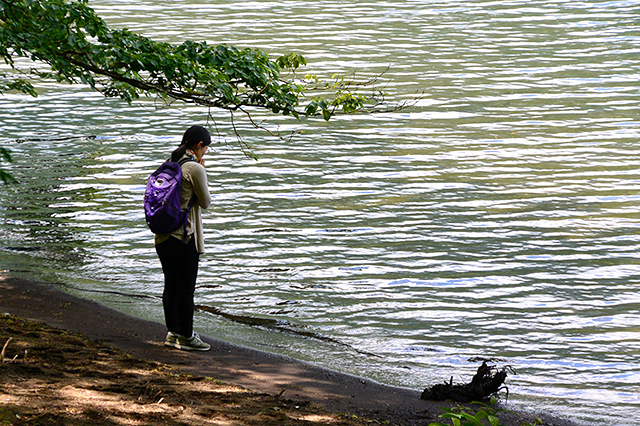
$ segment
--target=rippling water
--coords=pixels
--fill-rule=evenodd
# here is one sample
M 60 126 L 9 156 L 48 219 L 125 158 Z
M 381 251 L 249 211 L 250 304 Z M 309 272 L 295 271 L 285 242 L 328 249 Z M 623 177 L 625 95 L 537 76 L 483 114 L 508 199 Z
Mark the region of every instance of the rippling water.
M 243 158 L 229 135 L 207 154 L 214 203 L 205 215 L 208 254 L 202 259 L 196 326 L 206 334 L 311 361 L 397 385 L 419 389 L 446 379 L 467 380 L 477 367 L 474 357 L 501 358 L 520 373 L 508 378 L 511 401 L 591 422 L 640 425 L 640 148 L 640 36 L 639 1 L 364 1 L 204 2 L 99 0 L 90 2 L 108 22 L 172 43 L 190 39 L 263 48 L 275 55 L 295 50 L 308 58 L 310 72 L 330 76 L 333 72 L 354 70 L 364 79 L 387 69 L 385 90 L 400 100 L 425 92 L 417 106 L 395 113 L 337 118 L 329 123 L 275 118 L 274 124 L 303 131 L 290 145 L 245 127 L 246 140 L 256 146 L 259 162 Z M 0 188 L 0 263 L 13 274 L 72 284 L 70 290 L 142 317 L 161 321 L 161 274 L 140 204 L 146 177 L 177 143 L 185 127 L 207 117 L 202 108 L 177 106 L 157 111 L 151 101 L 128 106 L 78 88 L 42 82 L 37 100 L 13 94 L 0 97 L 0 145 L 11 148 L 16 161 L 8 167 L 21 183 Z M 221 134 L 230 135 L 227 116 L 213 113 Z

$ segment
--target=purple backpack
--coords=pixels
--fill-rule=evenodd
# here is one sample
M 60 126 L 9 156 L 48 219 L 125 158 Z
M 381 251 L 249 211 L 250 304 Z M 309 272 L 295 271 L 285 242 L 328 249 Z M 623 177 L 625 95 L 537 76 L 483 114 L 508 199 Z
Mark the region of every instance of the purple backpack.
M 156 234 L 168 234 L 173 232 L 183 225 L 185 230 L 185 238 L 189 211 L 193 204 L 189 202 L 189 208 L 185 210 L 181 209 L 180 197 L 182 178 L 182 169 L 181 165 L 188 161 L 195 161 L 184 157 L 178 162 L 174 162 L 169 160 L 162 164 L 156 171 L 152 173 L 148 180 L 144 198 L 144 205 L 146 221 L 151 231 Z

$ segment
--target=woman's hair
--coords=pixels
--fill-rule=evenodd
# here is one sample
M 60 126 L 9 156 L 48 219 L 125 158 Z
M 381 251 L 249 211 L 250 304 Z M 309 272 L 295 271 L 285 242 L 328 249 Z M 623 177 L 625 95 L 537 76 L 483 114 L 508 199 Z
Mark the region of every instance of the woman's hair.
M 173 161 L 177 161 L 184 156 L 187 150 L 195 147 L 199 142 L 203 142 L 203 145 L 208 146 L 211 142 L 211 138 L 209 133 L 204 127 L 195 125 L 188 129 L 184 134 L 180 145 L 177 149 L 172 152 L 171 159 Z

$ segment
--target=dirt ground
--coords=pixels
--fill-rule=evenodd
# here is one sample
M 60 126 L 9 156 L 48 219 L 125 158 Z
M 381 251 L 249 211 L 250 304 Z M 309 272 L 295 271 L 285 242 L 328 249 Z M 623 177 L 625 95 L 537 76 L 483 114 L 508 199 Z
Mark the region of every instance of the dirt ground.
M 99 342 L 87 340 L 76 334 L 4 314 L 0 319 L 0 345 L 5 346 L 0 371 L 0 424 L 7 425 L 278 425 L 366 425 L 383 423 L 373 419 L 363 419 L 327 412 L 312 404 L 254 392 L 209 378 L 182 374 L 163 364 L 136 359 L 124 352 Z

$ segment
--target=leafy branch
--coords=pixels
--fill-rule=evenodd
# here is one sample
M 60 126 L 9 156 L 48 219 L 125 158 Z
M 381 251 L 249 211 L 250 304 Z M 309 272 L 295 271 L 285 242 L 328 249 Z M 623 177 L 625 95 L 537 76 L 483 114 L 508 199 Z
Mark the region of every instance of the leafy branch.
M 326 121 L 337 112 L 347 113 L 366 112 L 365 106 L 377 105 L 382 91 L 367 96 L 357 94 L 355 89 L 369 85 L 334 76 L 332 82 L 321 82 L 315 77 L 297 78 L 296 71 L 307 63 L 300 54 L 291 53 L 273 60 L 262 50 L 249 48 L 241 49 L 227 45 L 209 45 L 205 42 L 186 41 L 178 45 L 155 41 L 125 29 L 111 29 L 88 5 L 86 0 L 0 0 L 0 56 L 19 74 L 41 77 L 67 83 L 84 83 L 108 97 L 118 97 L 130 103 L 142 96 L 153 96 L 167 104 L 177 100 L 235 113 L 240 112 L 250 116 L 252 108 L 264 109 L 271 113 L 299 118 L 303 116 L 322 116 Z M 36 91 L 27 77 L 0 73 L 0 94 L 8 90 L 16 90 L 36 96 Z M 15 57 L 23 57 L 49 65 L 50 70 L 17 71 Z M 323 95 L 306 99 L 306 92 L 314 93 L 323 90 Z
M 236 123 L 236 114 L 241 114 L 256 128 L 288 142 L 295 133 L 285 134 L 271 130 L 267 122 L 254 120 L 255 110 L 297 118 L 318 116 L 328 120 L 337 113 L 362 113 L 404 109 L 410 104 L 403 103 L 384 108 L 386 94 L 377 87 L 379 76 L 366 81 L 335 75 L 327 82 L 309 74 L 299 79 L 296 70 L 306 65 L 305 57 L 291 52 L 274 60 L 262 50 L 250 48 L 241 49 L 227 45 L 209 45 L 205 42 L 186 41 L 180 44 L 159 42 L 124 29 L 111 29 L 88 5 L 88 0 L 0 0 L 0 58 L 10 67 L 9 71 L 0 71 L 0 94 L 13 90 L 37 97 L 34 81 L 41 78 L 72 84 L 86 84 L 107 97 L 119 98 L 131 103 L 142 96 L 155 98 L 157 105 L 167 106 L 177 101 L 209 107 L 208 118 L 213 119 L 212 109 L 228 110 L 236 139 L 245 155 L 255 158 L 250 145 L 242 137 Z M 38 64 L 28 69 L 20 69 L 21 57 Z M 0 161 L 11 162 L 9 152 L 3 147 L 0 151 Z M 0 180 L 6 183 L 14 179 L 0 168 Z M 357 91 L 372 87 L 371 94 L 364 96 Z

